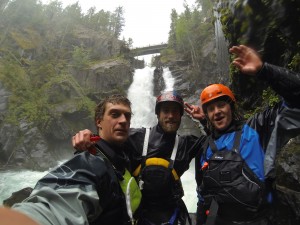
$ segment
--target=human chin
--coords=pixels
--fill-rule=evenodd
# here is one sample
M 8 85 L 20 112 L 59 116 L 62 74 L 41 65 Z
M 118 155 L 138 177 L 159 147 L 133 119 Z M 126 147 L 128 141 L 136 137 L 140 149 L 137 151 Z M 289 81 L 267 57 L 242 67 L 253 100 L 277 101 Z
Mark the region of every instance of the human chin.
M 178 129 L 178 124 L 174 123 L 165 123 L 163 126 L 163 130 L 167 133 L 173 133 L 177 131 Z
M 220 131 L 225 130 L 228 126 L 227 120 L 223 119 L 219 121 L 214 121 L 214 125 L 215 129 Z
M 127 139 L 127 136 L 115 136 L 114 138 L 114 142 L 119 145 L 123 144 Z
M 117 131 L 116 133 L 115 131 L 114 138 L 115 140 L 119 142 L 125 142 L 128 137 L 128 132 L 123 132 Z

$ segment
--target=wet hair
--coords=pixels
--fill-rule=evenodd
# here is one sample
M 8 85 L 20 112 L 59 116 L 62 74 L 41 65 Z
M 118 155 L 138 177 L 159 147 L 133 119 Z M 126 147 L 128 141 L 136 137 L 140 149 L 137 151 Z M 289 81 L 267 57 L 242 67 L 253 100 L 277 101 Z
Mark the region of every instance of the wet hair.
M 97 129 L 97 120 L 102 120 L 104 116 L 106 109 L 106 105 L 107 103 L 111 103 L 115 105 L 116 104 L 122 104 L 129 107 L 131 110 L 131 104 L 130 100 L 126 97 L 122 95 L 118 94 L 114 94 L 116 95 L 111 95 L 105 98 L 96 106 L 95 111 L 95 116 L 94 118 L 96 127 Z

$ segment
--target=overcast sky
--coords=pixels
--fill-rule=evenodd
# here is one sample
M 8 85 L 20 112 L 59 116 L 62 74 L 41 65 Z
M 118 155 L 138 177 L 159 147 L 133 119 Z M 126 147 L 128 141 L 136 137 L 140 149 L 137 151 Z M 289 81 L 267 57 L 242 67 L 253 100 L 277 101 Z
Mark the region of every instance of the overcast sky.
M 63 7 L 77 2 L 78 1 L 84 13 L 93 6 L 96 6 L 97 10 L 103 9 L 104 10 L 113 12 L 118 6 L 123 6 L 125 21 L 125 26 L 121 35 L 121 38 L 125 37 L 125 39 L 132 38 L 134 47 L 146 46 L 156 44 L 166 43 L 168 39 L 168 33 L 170 29 L 170 25 L 171 19 L 170 20 L 171 10 L 174 8 L 179 13 L 183 12 L 184 8 L 183 7 L 184 0 L 59 0 L 63 3 Z M 195 0 L 185 0 L 190 7 L 194 4 Z M 47 3 L 52 0 L 42 0 L 42 2 Z

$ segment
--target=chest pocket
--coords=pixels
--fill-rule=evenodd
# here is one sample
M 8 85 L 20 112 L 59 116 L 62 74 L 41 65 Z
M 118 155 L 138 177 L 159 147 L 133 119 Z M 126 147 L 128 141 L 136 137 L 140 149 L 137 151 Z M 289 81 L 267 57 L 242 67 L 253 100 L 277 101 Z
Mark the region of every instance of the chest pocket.
M 169 161 L 165 159 L 161 158 L 150 158 L 146 159 L 146 155 L 147 155 L 150 130 L 146 129 L 142 158 L 142 162 L 133 173 L 134 176 L 138 177 L 140 189 L 142 190 L 143 199 L 147 199 L 146 202 L 159 202 L 166 201 L 170 202 L 183 196 L 183 191 L 181 182 L 179 177 L 177 173 L 174 168 L 174 163 L 177 152 L 179 139 L 179 135 L 176 135 L 175 143 L 173 149 L 172 154 Z
M 241 156 L 239 151 L 241 135 L 242 130 L 236 131 L 234 145 L 232 150 L 219 150 L 210 136 L 209 141 L 209 145 L 213 153 L 212 157 L 208 161 L 208 166 L 203 169 L 203 185 L 205 192 L 214 197 L 218 203 L 229 204 L 236 204 L 254 209 L 257 209 L 261 205 L 263 198 L 265 189 L 264 185 L 249 167 Z
M 125 196 L 127 209 L 127 212 L 130 218 L 133 218 L 133 215 L 139 206 L 139 205 L 141 201 L 141 192 L 134 177 L 132 177 L 130 173 L 126 168 L 125 173 L 123 176 L 123 180 L 119 181 L 121 188 Z

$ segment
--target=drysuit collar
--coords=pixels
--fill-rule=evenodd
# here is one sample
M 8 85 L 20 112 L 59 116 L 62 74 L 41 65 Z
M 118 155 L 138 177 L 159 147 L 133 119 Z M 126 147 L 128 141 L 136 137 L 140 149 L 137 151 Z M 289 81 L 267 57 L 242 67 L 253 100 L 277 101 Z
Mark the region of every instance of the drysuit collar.
M 213 130 L 212 137 L 213 135 L 213 139 L 217 139 L 221 137 L 223 134 L 228 133 L 235 132 L 237 130 L 241 129 L 243 124 L 245 123 L 243 121 L 239 121 L 233 120 L 227 129 L 220 131 L 217 130 Z
M 124 152 L 124 146 L 118 146 L 109 144 L 109 143 L 102 139 L 100 139 L 96 144 L 96 146 L 109 160 L 118 171 L 122 172 L 122 175 L 125 171 L 125 168 L 128 168 L 129 162 L 128 158 L 127 157 Z

